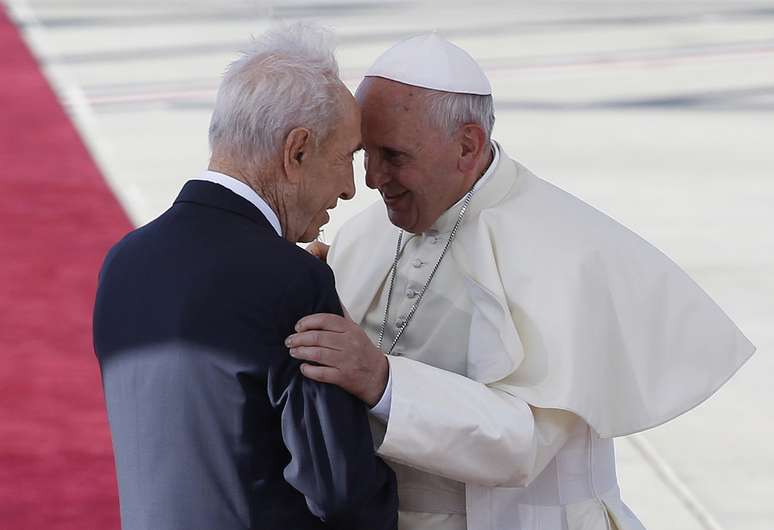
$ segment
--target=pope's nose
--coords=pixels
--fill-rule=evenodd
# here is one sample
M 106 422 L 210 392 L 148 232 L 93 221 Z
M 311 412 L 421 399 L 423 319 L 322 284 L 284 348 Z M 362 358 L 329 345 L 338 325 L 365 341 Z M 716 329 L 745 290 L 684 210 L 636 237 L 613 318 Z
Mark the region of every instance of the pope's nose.
M 376 166 L 377 165 L 370 163 L 366 169 L 365 180 L 368 187 L 372 189 L 379 189 L 389 182 L 390 179 L 386 173 L 379 170 Z

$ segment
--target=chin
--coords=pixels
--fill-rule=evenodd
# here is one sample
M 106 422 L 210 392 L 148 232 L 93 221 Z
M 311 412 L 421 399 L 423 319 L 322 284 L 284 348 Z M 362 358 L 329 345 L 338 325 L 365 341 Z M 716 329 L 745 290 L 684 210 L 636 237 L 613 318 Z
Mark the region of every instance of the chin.
M 308 243 L 313 241 L 318 238 L 320 231 L 320 226 L 315 225 L 311 225 L 298 237 L 298 242 L 304 243 Z
M 388 216 L 391 223 L 395 226 L 409 233 L 415 233 L 416 224 L 416 220 L 414 219 L 405 212 L 400 212 L 388 209 Z
M 317 239 L 317 238 L 319 234 L 319 230 L 313 233 L 311 232 L 306 232 L 299 237 L 298 242 L 303 243 L 309 243 Z

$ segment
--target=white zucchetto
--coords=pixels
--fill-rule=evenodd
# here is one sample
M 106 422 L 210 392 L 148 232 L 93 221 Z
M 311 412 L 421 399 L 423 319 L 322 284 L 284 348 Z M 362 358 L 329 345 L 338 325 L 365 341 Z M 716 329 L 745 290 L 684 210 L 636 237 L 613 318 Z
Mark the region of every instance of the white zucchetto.
M 365 74 L 365 77 L 379 77 L 418 87 L 448 92 L 484 95 L 491 95 L 491 85 L 478 63 L 464 50 L 434 33 L 430 33 L 410 38 L 397 43 L 381 55 Z

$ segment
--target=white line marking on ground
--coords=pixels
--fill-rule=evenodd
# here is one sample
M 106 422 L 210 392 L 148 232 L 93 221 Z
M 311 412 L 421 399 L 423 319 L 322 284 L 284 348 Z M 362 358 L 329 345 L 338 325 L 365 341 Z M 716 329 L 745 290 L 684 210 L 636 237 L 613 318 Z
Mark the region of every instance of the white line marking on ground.
M 669 490 L 671 490 L 686 508 L 706 530 L 725 530 L 709 511 L 695 496 L 688 487 L 679 477 L 674 470 L 658 453 L 655 447 L 642 435 L 637 435 L 626 438 L 656 473 Z
M 66 102 L 65 106 L 83 138 L 90 153 L 105 177 L 108 185 L 126 211 L 132 223 L 136 226 L 145 215 L 146 202 L 140 190 L 134 185 L 131 190 L 115 181 L 111 176 L 109 161 L 113 152 L 112 147 L 99 132 L 98 120 L 81 87 L 69 78 L 62 68 L 52 64 L 57 52 L 50 44 L 43 28 L 27 0 L 11 0 L 6 2 L 9 14 L 23 33 L 33 52 L 38 58 L 40 64 L 47 78 L 52 84 L 55 91 L 62 102 Z

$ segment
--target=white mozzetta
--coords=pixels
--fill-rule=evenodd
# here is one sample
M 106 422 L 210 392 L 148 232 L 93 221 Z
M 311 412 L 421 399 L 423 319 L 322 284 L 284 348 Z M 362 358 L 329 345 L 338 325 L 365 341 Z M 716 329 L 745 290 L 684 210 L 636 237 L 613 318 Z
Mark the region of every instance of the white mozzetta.
M 715 303 L 671 260 L 632 232 L 576 198 L 538 178 L 501 151 L 496 173 L 475 193 L 463 225 L 411 325 L 394 349 L 402 355 L 391 359 L 392 407 L 386 432 L 376 432 L 380 455 L 447 482 L 438 482 L 438 491 L 451 491 L 449 514 L 460 514 L 452 485 L 463 481 L 468 530 L 494 529 L 508 515 L 531 529 L 530 521 L 566 521 L 567 528 L 601 528 L 610 515 L 622 530 L 641 528 L 620 500 L 614 478 L 614 455 L 610 438 L 644 430 L 682 414 L 712 395 L 752 354 L 755 349 Z M 340 295 L 352 317 L 374 338 L 384 307 L 384 293 L 398 229 L 390 224 L 383 204 L 377 203 L 342 227 L 327 259 L 337 274 Z M 408 239 L 404 264 L 415 258 L 432 263 L 432 238 L 443 237 L 452 211 L 443 215 L 432 231 Z M 556 450 L 541 475 L 538 452 L 529 446 L 538 442 L 542 426 L 554 424 L 568 441 Z M 399 267 L 395 293 L 422 281 L 429 270 Z M 396 305 L 384 338 L 388 342 L 406 302 Z M 580 416 L 579 427 L 563 428 L 562 411 Z M 568 493 L 580 481 L 593 485 L 583 491 Z M 613 476 L 613 480 L 595 484 L 592 478 Z M 404 510 L 411 497 L 402 495 Z

